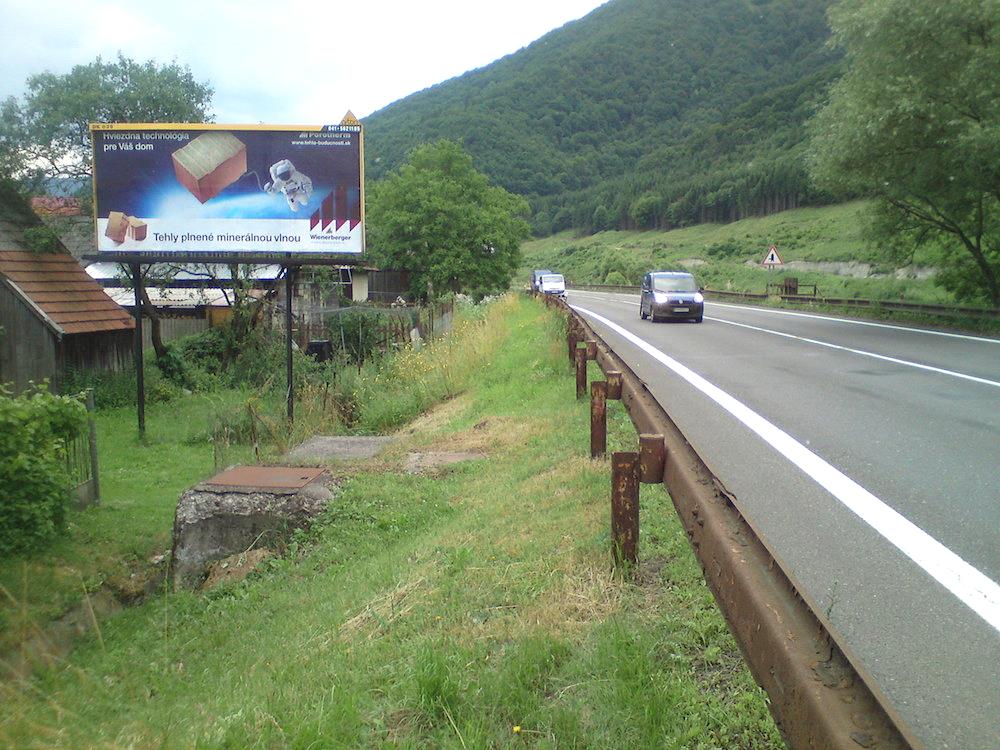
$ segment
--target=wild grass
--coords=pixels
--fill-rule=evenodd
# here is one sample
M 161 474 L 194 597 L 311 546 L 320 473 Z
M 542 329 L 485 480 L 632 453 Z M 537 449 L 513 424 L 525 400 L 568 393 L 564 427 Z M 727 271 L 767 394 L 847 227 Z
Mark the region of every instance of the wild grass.
M 147 566 L 147 558 L 169 549 L 174 506 L 181 491 L 214 472 L 216 461 L 234 462 L 252 459 L 252 450 L 234 441 L 220 457 L 209 440 L 213 416 L 218 411 L 238 409 L 248 394 L 228 390 L 208 396 L 195 395 L 168 403 L 152 403 L 146 408 L 147 434 L 143 440 L 138 435 L 134 406 L 100 410 L 96 413 L 102 498 L 100 505 L 69 513 L 68 531 L 43 552 L 0 561 L 0 583 L 18 603 L 14 605 L 8 597 L 0 597 L 0 653 L 80 601 L 82 586 L 93 592 L 108 583 L 112 588 L 126 586 L 133 571 Z
M 428 352 L 439 364 L 410 362 L 395 375 L 413 382 L 384 382 L 383 393 L 455 396 L 402 432 L 390 458 L 343 475 L 341 492 L 308 542 L 248 580 L 204 594 L 167 594 L 101 622 L 104 648 L 95 639 L 82 644 L 63 665 L 20 683 L 3 685 L 0 745 L 15 747 L 384 748 L 576 747 L 780 748 L 781 740 L 704 583 L 666 494 L 658 487 L 643 487 L 642 564 L 632 580 L 611 570 L 608 552 L 609 462 L 586 459 L 589 409 L 576 400 L 556 315 L 532 301 L 501 301 L 469 346 Z M 474 444 L 485 456 L 433 477 L 404 474 L 393 462 L 409 450 Z M 610 448 L 634 447 L 637 438 L 619 404 L 610 404 Z M 409 407 L 370 420 L 400 419 Z

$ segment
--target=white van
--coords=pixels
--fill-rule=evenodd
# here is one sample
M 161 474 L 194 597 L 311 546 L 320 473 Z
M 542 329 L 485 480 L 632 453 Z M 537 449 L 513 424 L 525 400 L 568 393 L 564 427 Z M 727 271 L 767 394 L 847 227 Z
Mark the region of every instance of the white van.
M 555 295 L 561 297 L 565 297 L 566 290 L 564 277 L 560 274 L 545 274 L 540 277 L 539 289 L 542 293 Z

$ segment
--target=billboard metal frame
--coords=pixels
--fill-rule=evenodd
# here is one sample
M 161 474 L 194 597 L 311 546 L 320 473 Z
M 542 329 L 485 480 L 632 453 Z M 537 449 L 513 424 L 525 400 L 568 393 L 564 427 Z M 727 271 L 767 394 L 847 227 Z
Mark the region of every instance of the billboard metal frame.
M 142 320 L 142 296 L 143 284 L 141 265 L 162 262 L 220 264 L 275 264 L 283 267 L 286 292 L 285 321 L 286 339 L 286 412 L 290 424 L 294 418 L 294 404 L 292 316 L 293 278 L 302 266 L 362 266 L 370 264 L 366 247 L 364 156 L 364 129 L 352 113 L 348 111 L 339 126 L 356 127 L 359 141 L 359 159 L 361 252 L 351 253 L 322 251 L 294 252 L 281 251 L 269 252 L 233 250 L 202 252 L 153 250 L 145 251 L 99 251 L 97 214 L 96 139 L 92 136 L 97 131 L 175 130 L 300 131 L 323 132 L 323 126 L 283 125 L 239 125 L 208 123 L 90 123 L 91 144 L 95 167 L 92 182 L 95 234 L 95 253 L 84 257 L 106 262 L 115 262 L 128 266 L 132 277 L 135 300 L 134 308 L 135 326 L 134 354 L 137 380 L 137 417 L 140 436 L 145 434 L 145 395 L 143 365 Z

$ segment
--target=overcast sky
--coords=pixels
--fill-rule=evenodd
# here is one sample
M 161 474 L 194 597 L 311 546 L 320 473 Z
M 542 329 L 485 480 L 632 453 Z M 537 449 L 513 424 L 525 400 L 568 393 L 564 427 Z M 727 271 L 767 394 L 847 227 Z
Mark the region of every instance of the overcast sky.
M 276 0 L 163 0 L 126 2 L 87 0 L 0 0 L 0 99 L 23 93 L 25 78 L 41 71 L 64 73 L 99 56 L 112 60 L 119 52 L 136 60 L 176 61 L 189 65 L 196 79 L 210 82 L 215 88 L 214 109 L 218 123 L 337 123 L 348 108 L 361 118 L 398 99 L 516 51 L 550 31 L 589 13 L 605 0 L 508 0 L 499 3 L 474 0 L 374 0 L 298 3 Z

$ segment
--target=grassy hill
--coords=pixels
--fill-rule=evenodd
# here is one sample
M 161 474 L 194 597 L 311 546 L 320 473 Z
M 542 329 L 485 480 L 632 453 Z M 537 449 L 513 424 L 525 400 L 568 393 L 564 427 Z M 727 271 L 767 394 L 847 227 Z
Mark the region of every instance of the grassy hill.
M 367 174 L 376 179 L 399 166 L 408 152 L 421 143 L 448 137 L 461 142 L 473 154 L 477 167 L 503 186 L 530 199 L 537 234 L 574 227 L 589 230 L 682 226 L 703 221 L 727 221 L 818 201 L 802 167 L 803 124 L 839 72 L 839 55 L 827 47 L 826 0 L 716 0 L 707 4 L 680 0 L 611 0 L 584 18 L 553 31 L 526 48 L 492 64 L 400 100 L 365 119 Z
M 705 224 L 669 231 L 609 231 L 582 237 L 568 231 L 524 244 L 521 277 L 526 279 L 532 268 L 546 268 L 562 273 L 577 283 L 603 283 L 620 275 L 634 285 L 650 269 L 685 268 L 695 273 L 701 283 L 709 288 L 763 292 L 768 284 L 790 274 L 798 277 L 801 283 L 817 284 L 823 295 L 944 303 L 954 301 L 951 295 L 926 278 L 911 278 L 914 268 L 900 269 L 885 265 L 874 248 L 865 243 L 861 235 L 865 202 L 855 202 L 832 206 L 799 209 L 725 224 Z M 775 244 L 787 268 L 770 272 L 759 265 L 771 244 Z M 914 263 L 920 267 L 932 262 L 930 255 L 917 255 Z

